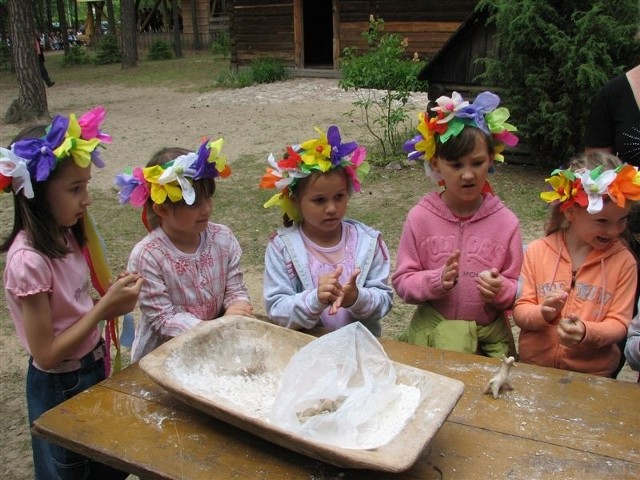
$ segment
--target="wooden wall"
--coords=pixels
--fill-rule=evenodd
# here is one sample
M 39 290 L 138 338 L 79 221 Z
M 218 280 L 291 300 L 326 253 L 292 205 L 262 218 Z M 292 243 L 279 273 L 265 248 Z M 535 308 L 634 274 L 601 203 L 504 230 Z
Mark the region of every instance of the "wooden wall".
M 288 66 L 294 66 L 294 35 L 293 12 L 293 0 L 276 1 L 272 0 L 231 0 L 229 4 L 229 18 L 232 53 L 231 61 L 233 65 L 239 66 L 249 64 L 254 58 L 266 56 L 283 60 Z
M 181 7 L 183 27 L 183 33 L 189 34 L 193 34 L 194 32 L 191 9 L 192 7 L 191 3 L 196 1 L 196 6 L 198 26 L 198 31 L 200 35 L 202 35 L 209 32 L 210 13 L 209 10 L 209 0 L 182 0 L 182 7 Z
M 409 41 L 408 51 L 411 55 L 415 51 L 423 59 L 432 57 L 446 42 L 475 8 L 478 0 L 337 0 L 338 30 L 334 35 L 340 53 L 345 47 L 367 48 L 366 43 L 360 34 L 368 28 L 369 15 L 373 14 L 385 21 L 384 32 L 397 34 Z M 289 66 L 295 66 L 294 9 L 294 0 L 229 0 L 228 5 L 232 51 L 231 59 L 232 65 L 241 66 L 250 63 L 255 57 L 266 56 L 280 58 Z M 330 2 L 332 0 L 314 0 Z

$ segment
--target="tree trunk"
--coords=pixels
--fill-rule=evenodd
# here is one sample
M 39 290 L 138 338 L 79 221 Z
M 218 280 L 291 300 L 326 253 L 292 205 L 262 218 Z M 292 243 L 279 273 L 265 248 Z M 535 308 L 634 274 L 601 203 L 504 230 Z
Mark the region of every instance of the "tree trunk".
M 109 33 L 115 36 L 117 33 L 116 23 L 114 9 L 113 4 L 113 0 L 107 0 L 106 2 L 109 27 Z
M 56 0 L 59 20 L 63 44 L 63 47 L 65 54 L 68 54 L 70 49 L 68 37 L 68 26 L 66 17 L 66 13 L 64 4 L 64 0 Z
M 73 17 L 74 25 L 74 34 L 77 34 L 79 30 L 78 8 L 77 2 L 78 1 L 72 0 L 73 6 L 73 11 L 74 19 Z
M 178 0 L 172 0 L 173 22 L 174 53 L 176 58 L 182 58 L 182 52 L 181 43 L 180 32 L 179 23 L 180 25 L 179 17 L 178 4 Z
M 18 84 L 18 98 L 12 102 L 5 115 L 5 122 L 10 123 L 19 123 L 31 121 L 43 117 L 50 119 L 44 82 L 41 78 L 35 46 L 36 34 L 34 19 L 33 2 L 21 0 L 7 0 L 10 33 L 12 41 L 12 53 L 16 68 L 16 73 Z
M 134 0 L 121 0 L 121 31 L 122 53 L 122 69 L 136 68 L 137 64 L 138 55 L 137 48 L 137 31 L 136 12 Z
M 197 50 L 201 49 L 201 45 L 199 33 L 198 17 L 197 12 L 196 0 L 191 0 L 191 11 L 193 30 L 194 40 L 193 47 Z

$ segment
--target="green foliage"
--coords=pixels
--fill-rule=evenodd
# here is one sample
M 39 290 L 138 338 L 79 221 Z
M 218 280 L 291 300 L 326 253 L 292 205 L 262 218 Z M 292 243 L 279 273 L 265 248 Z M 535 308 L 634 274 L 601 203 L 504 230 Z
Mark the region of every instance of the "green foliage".
M 227 31 L 220 31 L 216 36 L 211 45 L 211 51 L 213 54 L 217 54 L 221 55 L 225 58 L 229 57 L 231 52 L 231 42 L 229 34 Z
M 548 167 L 565 163 L 583 148 L 584 127 L 594 97 L 600 87 L 610 79 L 639 62 L 640 44 L 634 37 L 638 28 L 638 11 L 637 0 L 593 0 L 550 1 L 544 0 L 483 0 L 477 8 L 487 8 L 490 15 L 489 21 L 496 25 L 500 44 L 500 57 L 483 59 L 487 70 L 482 76 L 484 83 L 500 86 L 503 102 L 511 111 L 513 124 L 518 127 L 520 136 L 540 161 Z
M 234 72 L 230 71 L 223 72 L 219 75 L 214 83 L 215 86 L 230 88 L 243 88 L 254 84 L 269 83 L 285 80 L 290 76 L 281 61 L 271 58 L 265 57 L 254 60 L 248 67 L 241 68 Z
M 154 40 L 150 47 L 147 57 L 148 60 L 168 60 L 173 58 L 171 46 L 168 42 L 160 40 Z
M 362 33 L 370 48 L 363 53 L 352 47 L 345 48 L 341 59 L 342 79 L 339 84 L 345 91 L 354 90 L 359 98 L 352 104 L 359 109 L 361 120 L 369 132 L 376 140 L 382 152 L 383 163 L 388 162 L 401 151 L 402 143 L 407 137 L 409 119 L 406 110 L 406 105 L 412 92 L 422 89 L 417 77 L 424 64 L 416 59 L 407 59 L 408 42 L 393 34 L 379 35 L 384 23 L 382 19 L 376 19 L 371 16 L 368 30 Z M 354 117 L 355 110 L 349 114 Z
M 282 81 L 288 78 L 288 73 L 282 61 L 274 58 L 266 57 L 258 58 L 252 61 L 250 65 L 254 82 L 259 84 L 266 83 L 273 83 L 278 81 Z
M 85 47 L 78 45 L 74 45 L 70 47 L 69 52 L 64 54 L 61 65 L 64 67 L 70 67 L 79 65 L 83 65 L 92 63 L 91 58 L 86 51 Z
M 115 63 L 121 63 L 122 57 L 117 37 L 114 35 L 109 34 L 101 37 L 99 44 L 97 46 L 96 54 L 92 62 L 96 65 L 103 65 Z
M 243 88 L 253 84 L 253 76 L 250 68 L 241 68 L 236 71 L 228 70 L 220 73 L 214 82 L 214 86 L 229 88 Z

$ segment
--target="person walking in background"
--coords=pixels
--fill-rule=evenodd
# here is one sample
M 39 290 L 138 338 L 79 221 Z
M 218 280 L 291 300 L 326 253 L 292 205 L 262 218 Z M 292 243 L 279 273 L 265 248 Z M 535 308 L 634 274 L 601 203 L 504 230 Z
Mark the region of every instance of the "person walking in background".
M 501 161 L 504 145 L 517 145 L 516 128 L 506 122 L 509 116 L 507 108 L 499 107 L 500 97 L 490 92 L 480 93 L 471 104 L 454 91 L 452 97 L 442 96 L 436 99 L 432 112 L 419 113 L 418 135 L 404 144 L 410 160 L 423 159 L 427 173 L 443 187 L 443 191 L 427 193 L 409 212 L 401 235 L 392 282 L 399 297 L 409 304 L 418 305 L 409 326 L 398 338 L 402 341 L 444 349 L 496 357 L 516 355 L 511 329 L 504 312 L 513 306 L 523 256 L 519 219 L 492 192 L 486 179 L 496 160 Z
M 213 197 L 216 187 L 215 178 L 228 176 L 231 172 L 220 152 L 223 144 L 222 138 L 212 143 L 206 138 L 196 153 L 176 147 L 162 149 L 154 155 L 145 168 L 135 168 L 131 174 L 119 174 L 116 178 L 121 203 L 128 203 L 143 209 L 143 222 L 149 233 L 135 245 L 129 257 L 128 268 L 133 268 L 145 277 L 139 304 L 141 316 L 137 325 L 131 353 L 133 363 L 170 339 L 188 330 L 203 321 L 209 321 L 224 315 L 238 315 L 253 316 L 253 310 L 240 266 L 241 247 L 229 227 L 211 222 L 209 218 L 213 208 Z
M 268 156 L 270 165 L 260 183 L 261 188 L 275 188 L 279 190 L 264 206 L 279 206 L 284 213 L 284 228 L 280 228 L 270 239 L 265 254 L 264 285 L 264 298 L 267 314 L 271 322 L 291 329 L 310 329 L 317 325 L 332 331 L 359 320 L 374 336 L 381 336 L 381 319 L 392 309 L 392 290 L 388 283 L 390 268 L 389 252 L 380 232 L 358 221 L 345 218 L 349 199 L 352 193 L 360 191 L 359 176 L 368 173 L 369 165 L 365 162 L 366 150 L 355 142 L 343 143 L 338 126 L 329 126 L 326 135 L 318 129 L 319 137 L 287 148 L 283 158 L 277 161 L 273 155 Z
M 101 322 L 131 311 L 135 306 L 143 280 L 137 273 L 123 273 L 110 285 L 102 298 L 95 302 L 90 295 L 90 270 L 83 254 L 84 247 L 89 247 L 88 235 L 83 218 L 91 201 L 88 191 L 92 162 L 97 166 L 104 166 L 99 154 L 99 147 L 110 138 L 99 130 L 105 111 L 100 106 L 77 119 L 73 114 L 68 117 L 56 115 L 50 125 L 40 125 L 24 129 L 12 142 L 9 149 L 0 148 L 0 191 L 12 191 L 14 203 L 14 223 L 12 231 L 0 246 L 0 252 L 7 252 L 4 274 L 4 285 L 8 309 L 23 347 L 29 355 L 26 386 L 28 416 L 30 424 L 48 410 L 105 379 L 107 348 L 101 334 Z M 78 478 L 98 480 L 124 479 L 129 475 L 32 435 L 33 459 L 36 479 Z
M 546 181 L 552 189 L 541 194 L 541 198 L 551 204 L 550 216 L 545 229 L 545 236 L 528 244 L 522 271 L 522 291 L 513 308 L 513 319 L 521 329 L 519 337 L 519 354 L 521 362 L 603 376 L 613 376 L 622 355 L 618 344 L 627 334 L 627 328 L 631 320 L 637 279 L 636 260 L 619 236 L 626 230 L 631 203 L 640 199 L 640 187 L 637 183 L 638 171 L 636 167 L 622 163 L 614 155 L 595 152 L 574 159 L 567 170 L 555 170 Z
M 42 79 L 43 79 L 48 87 L 51 87 L 55 85 L 55 82 L 50 79 L 48 72 L 45 65 L 45 58 L 43 48 L 39 38 L 36 38 L 35 43 L 36 51 L 38 58 L 40 71 Z

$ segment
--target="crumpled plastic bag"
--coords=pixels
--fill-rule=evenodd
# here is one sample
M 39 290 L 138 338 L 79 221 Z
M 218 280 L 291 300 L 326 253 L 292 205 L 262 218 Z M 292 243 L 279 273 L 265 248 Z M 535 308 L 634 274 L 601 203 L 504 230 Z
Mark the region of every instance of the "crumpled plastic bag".
M 422 399 L 418 387 L 396 384 L 396 371 L 377 339 L 361 323 L 356 322 L 321 337 L 304 346 L 293 356 L 283 372 L 269 420 L 273 424 L 314 440 L 343 448 L 358 449 L 370 449 L 377 448 L 387 443 L 402 430 Z

